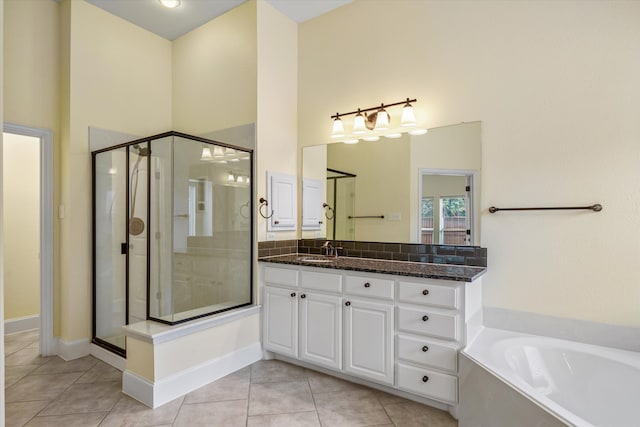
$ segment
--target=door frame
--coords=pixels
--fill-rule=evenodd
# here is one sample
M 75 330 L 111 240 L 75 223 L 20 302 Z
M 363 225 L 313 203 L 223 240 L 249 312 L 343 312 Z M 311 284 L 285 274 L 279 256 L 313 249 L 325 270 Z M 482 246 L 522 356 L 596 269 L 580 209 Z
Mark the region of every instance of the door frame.
M 2 132 L 38 138 L 40 141 L 40 280 L 40 354 L 44 356 L 57 355 L 57 343 L 53 334 L 54 319 L 53 312 L 53 277 L 54 273 L 53 258 L 53 248 L 54 244 L 53 233 L 53 220 L 54 216 L 53 199 L 53 184 L 54 179 L 53 166 L 53 132 L 47 129 L 4 123 Z
M 479 172 L 475 170 L 457 169 L 445 169 L 419 168 L 418 173 L 418 192 L 417 197 L 420 202 L 423 193 L 422 184 L 422 175 L 441 175 L 464 176 L 467 178 L 467 183 L 471 186 L 471 190 L 468 195 L 469 197 L 469 223 L 471 226 L 471 246 L 477 246 L 480 244 L 479 233 L 479 193 L 478 189 L 479 179 L 478 181 Z M 421 205 L 418 201 L 417 221 L 415 226 L 411 233 L 416 242 L 420 242 L 420 231 L 419 227 L 421 214 Z

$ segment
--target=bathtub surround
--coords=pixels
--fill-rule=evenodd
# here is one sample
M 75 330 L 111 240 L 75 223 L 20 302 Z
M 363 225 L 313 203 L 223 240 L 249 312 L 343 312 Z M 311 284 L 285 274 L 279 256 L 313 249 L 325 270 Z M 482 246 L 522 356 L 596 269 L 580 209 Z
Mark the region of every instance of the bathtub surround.
M 363 258 L 368 258 L 441 264 L 448 264 L 487 267 L 487 249 L 476 246 L 457 246 L 380 242 L 343 241 L 337 240 L 332 242 L 335 247 L 343 247 L 341 256 Z M 322 255 L 322 246 L 327 239 L 301 239 L 297 240 L 258 241 L 258 257 L 281 255 L 294 253 Z
M 640 328 L 606 324 L 574 319 L 570 319 L 539 314 L 504 309 L 493 307 L 483 307 L 484 326 L 491 328 L 495 328 L 579 342 L 631 351 L 640 352 Z
M 458 423 L 458 427 L 476 427 L 507 426 L 530 427 L 566 427 L 566 424 L 560 421 L 550 414 L 481 366 L 477 364 L 464 354 L 459 354 L 460 386 L 460 405 Z

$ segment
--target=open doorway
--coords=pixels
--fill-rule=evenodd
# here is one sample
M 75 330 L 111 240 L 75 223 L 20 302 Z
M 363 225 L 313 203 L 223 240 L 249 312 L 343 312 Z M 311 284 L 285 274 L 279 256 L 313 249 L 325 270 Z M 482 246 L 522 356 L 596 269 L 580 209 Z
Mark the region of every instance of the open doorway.
M 53 167 L 52 134 L 49 130 L 5 124 L 3 135 L 3 182 L 2 195 L 3 199 L 4 277 L 4 289 L 5 335 L 30 330 L 39 330 L 39 354 L 46 356 L 56 354 L 56 348 L 53 336 Z

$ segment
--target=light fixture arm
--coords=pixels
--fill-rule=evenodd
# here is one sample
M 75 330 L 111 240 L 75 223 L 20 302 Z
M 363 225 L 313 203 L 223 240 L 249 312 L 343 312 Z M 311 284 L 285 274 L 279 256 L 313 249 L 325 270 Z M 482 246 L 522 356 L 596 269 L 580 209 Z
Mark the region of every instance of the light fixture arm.
M 405 105 L 408 103 L 416 103 L 417 99 L 406 98 L 405 100 L 398 102 L 387 104 L 382 103 L 382 105 L 364 109 L 360 108 L 355 111 L 350 112 L 346 113 L 337 113 L 334 115 L 330 116 L 333 120 L 344 116 L 352 115 L 360 113 L 365 113 L 371 111 L 377 111 L 383 109 L 387 107 L 391 107 L 401 105 Z

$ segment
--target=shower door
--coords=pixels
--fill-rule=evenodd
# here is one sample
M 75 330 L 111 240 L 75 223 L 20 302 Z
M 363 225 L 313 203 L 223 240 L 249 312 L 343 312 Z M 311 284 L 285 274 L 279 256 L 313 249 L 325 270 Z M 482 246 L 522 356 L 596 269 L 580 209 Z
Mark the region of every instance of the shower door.
M 148 188 L 149 142 L 95 153 L 93 158 L 94 164 L 93 196 L 94 200 L 94 308 L 93 341 L 121 355 L 126 354 L 126 345 L 124 335 L 121 329 L 124 325 L 146 320 L 147 310 L 148 198 Z
M 117 353 L 124 354 L 125 344 L 121 327 L 127 323 L 126 288 L 126 254 L 127 182 L 127 148 L 121 148 L 100 154 L 93 157 L 94 165 L 94 256 L 96 260 L 93 273 L 95 285 L 93 335 L 95 341 Z

